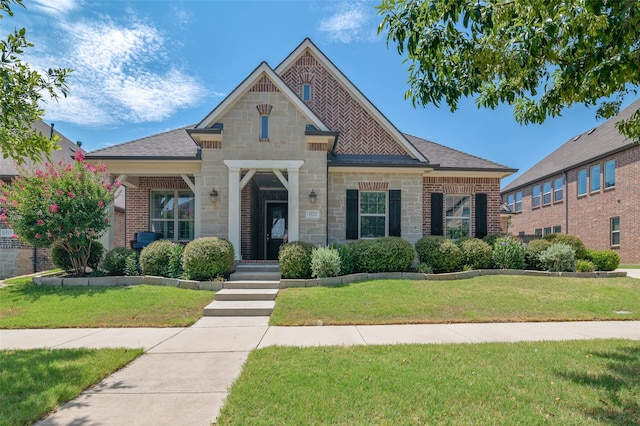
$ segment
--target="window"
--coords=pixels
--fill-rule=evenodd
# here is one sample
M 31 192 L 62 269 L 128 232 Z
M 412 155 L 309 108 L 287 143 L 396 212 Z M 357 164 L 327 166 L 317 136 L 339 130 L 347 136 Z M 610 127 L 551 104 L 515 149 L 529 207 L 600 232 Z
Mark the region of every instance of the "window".
M 554 203 L 562 201 L 563 197 L 564 178 L 561 177 L 554 180 Z
M 507 206 L 510 211 L 513 212 L 515 211 L 514 196 L 514 194 L 510 194 L 507 198 Z
M 446 207 L 445 223 L 446 229 L 446 238 L 454 240 L 458 239 L 462 237 L 467 237 L 471 235 L 471 196 L 467 195 L 446 195 L 445 205 Z
M 595 192 L 600 191 L 601 186 L 600 183 L 600 165 L 596 165 L 590 168 L 590 192 Z
M 554 234 L 561 233 L 561 226 L 554 226 L 553 231 Z
M 303 97 L 303 101 L 310 101 L 311 99 L 311 84 L 307 83 L 304 83 L 302 87 Z
M 537 236 L 541 237 L 542 235 L 542 230 L 541 228 L 537 228 L 536 230 L 535 228 L 534 234 Z
M 260 139 L 263 140 L 268 140 L 269 138 L 269 116 L 267 115 L 262 115 L 261 118 L 261 124 Z
M 386 217 L 387 201 L 386 192 L 368 192 L 362 191 L 360 194 L 360 238 L 373 238 L 384 237 L 386 234 Z
M 615 186 L 615 160 L 612 160 L 604 163 L 604 189 L 610 188 Z
M 159 233 L 166 239 L 177 241 L 186 241 L 193 240 L 194 236 L 194 197 L 192 191 L 152 191 L 151 199 L 151 227 L 153 232 Z
M 551 203 L 551 181 L 543 183 L 543 205 L 547 205 Z
M 517 212 L 521 212 L 522 210 L 522 191 L 518 191 L 520 192 L 516 192 L 515 197 L 515 211 Z
M 577 186 L 578 196 L 585 195 L 587 192 L 587 171 L 588 170 L 584 169 L 578 172 L 577 181 Z
M 540 206 L 540 187 L 539 185 L 535 185 L 532 189 L 532 207 L 535 208 Z
M 620 218 L 618 217 L 613 217 L 610 219 L 611 239 L 611 245 L 614 246 L 619 246 L 620 244 Z
M 551 234 L 551 232 L 552 228 L 550 227 L 545 227 L 544 230 L 544 236 L 546 236 L 550 234 Z

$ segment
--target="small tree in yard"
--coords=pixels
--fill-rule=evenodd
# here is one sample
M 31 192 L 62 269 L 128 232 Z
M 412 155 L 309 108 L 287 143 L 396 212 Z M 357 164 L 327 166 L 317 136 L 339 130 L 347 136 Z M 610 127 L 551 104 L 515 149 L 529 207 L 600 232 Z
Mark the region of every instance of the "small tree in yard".
M 91 252 L 92 241 L 100 237 L 109 227 L 109 211 L 106 207 L 112 202 L 114 190 L 120 185 L 117 181 L 113 186 L 108 182 L 104 165 L 94 166 L 83 162 L 85 156 L 78 150 L 73 164 L 45 164 L 45 170 L 25 171 L 10 184 L 0 184 L 0 220 L 5 221 L 14 229 L 17 237 L 36 247 L 45 247 L 59 246 L 69 253 L 73 267 L 74 275 L 83 276 L 86 272 L 87 262 Z

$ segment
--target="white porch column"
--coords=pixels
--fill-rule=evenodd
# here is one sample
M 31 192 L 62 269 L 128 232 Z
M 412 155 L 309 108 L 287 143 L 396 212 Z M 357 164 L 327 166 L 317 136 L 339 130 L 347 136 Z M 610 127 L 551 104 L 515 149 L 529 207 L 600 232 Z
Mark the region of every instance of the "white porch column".
M 298 241 L 299 239 L 299 168 L 288 168 L 288 235 L 289 241 Z
M 203 211 L 202 210 L 202 198 L 203 196 L 202 191 L 203 177 L 200 175 L 194 175 L 194 210 L 195 214 L 194 219 L 194 239 L 201 237 Z
M 241 203 L 240 180 L 240 167 L 229 167 L 229 180 L 228 203 L 228 224 L 229 228 L 228 233 L 228 238 L 234 248 L 235 256 L 235 260 L 241 260 Z

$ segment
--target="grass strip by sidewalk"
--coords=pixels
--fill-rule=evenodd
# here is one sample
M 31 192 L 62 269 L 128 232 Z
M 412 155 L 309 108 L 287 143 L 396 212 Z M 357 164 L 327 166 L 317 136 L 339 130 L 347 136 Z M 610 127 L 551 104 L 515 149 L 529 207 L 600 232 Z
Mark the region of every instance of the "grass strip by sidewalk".
M 213 300 L 215 294 L 211 291 L 178 289 L 173 287 L 142 285 L 126 287 L 55 287 L 34 285 L 29 277 L 14 281 L 12 285 L 0 289 L 0 328 L 40 328 L 97 327 L 176 327 L 189 326 L 202 316 L 203 308 Z
M 412 345 L 296 348 L 292 347 L 271 347 L 254 351 L 250 354 L 239 378 L 231 388 L 218 420 L 219 425 L 249 424 L 254 425 L 280 424 L 391 425 L 442 424 L 453 425 L 528 424 L 588 425 L 640 424 L 640 342 L 619 340 L 594 340 L 590 341 L 468 344 L 454 345 Z
M 143 353 L 143 349 L 63 349 L 59 350 L 36 349 L 32 350 L 12 350 L 0 352 L 0 421 L 0 425 L 30 425 L 68 401 L 76 397 L 85 389 L 119 369 Z
M 293 288 L 281 290 L 278 295 L 275 308 L 270 320 L 270 325 L 314 325 L 320 320 L 326 325 L 423 323 L 491 322 L 598 320 L 640 320 L 640 280 L 629 278 L 604 278 L 596 279 L 493 275 L 461 280 L 445 281 L 376 280 L 334 287 Z M 615 313 L 623 311 L 630 313 Z

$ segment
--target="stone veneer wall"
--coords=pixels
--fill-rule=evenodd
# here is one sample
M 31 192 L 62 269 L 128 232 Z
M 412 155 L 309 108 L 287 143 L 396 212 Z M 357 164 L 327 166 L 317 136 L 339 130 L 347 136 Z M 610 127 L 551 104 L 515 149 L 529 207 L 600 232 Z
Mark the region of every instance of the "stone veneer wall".
M 32 246 L 20 240 L 9 237 L 0 237 L 0 279 L 3 279 L 16 276 L 30 274 L 34 272 L 34 250 Z M 37 252 L 36 271 L 44 271 L 54 268 L 51 262 L 50 249 L 38 248 Z M 0 229 L 9 229 L 6 225 L 0 223 Z

